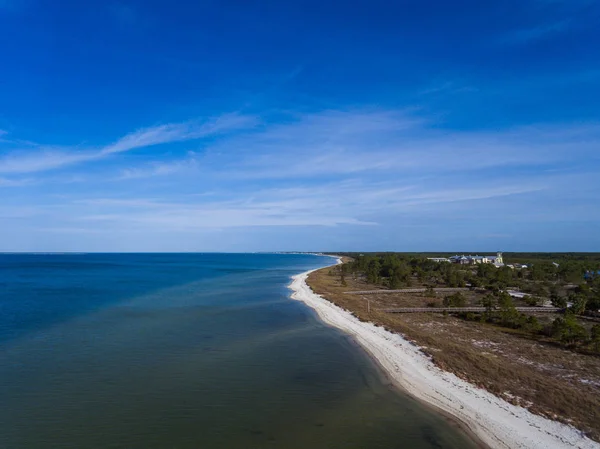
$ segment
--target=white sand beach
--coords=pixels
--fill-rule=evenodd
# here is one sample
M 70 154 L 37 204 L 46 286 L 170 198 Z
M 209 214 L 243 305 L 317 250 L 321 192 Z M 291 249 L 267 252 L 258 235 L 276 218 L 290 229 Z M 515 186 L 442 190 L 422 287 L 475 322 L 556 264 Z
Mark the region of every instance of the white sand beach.
M 493 448 L 527 449 L 600 448 L 599 444 L 587 438 L 578 430 L 570 426 L 535 415 L 523 408 L 511 404 L 455 376 L 436 367 L 430 359 L 418 347 L 399 335 L 388 331 L 371 323 L 362 322 L 351 314 L 314 293 L 306 283 L 310 271 L 294 276 L 289 288 L 293 290 L 292 298 L 303 302 L 315 310 L 323 321 L 348 333 L 377 360 L 396 384 L 413 396 L 455 417 L 465 425 L 484 443 Z

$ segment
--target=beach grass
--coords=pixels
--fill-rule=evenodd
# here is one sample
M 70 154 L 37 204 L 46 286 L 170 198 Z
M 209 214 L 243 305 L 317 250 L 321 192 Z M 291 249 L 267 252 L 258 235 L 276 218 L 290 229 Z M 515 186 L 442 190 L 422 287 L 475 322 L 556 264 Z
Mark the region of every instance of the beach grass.
M 545 342 L 533 340 L 520 333 L 484 323 L 468 321 L 452 316 L 425 314 L 390 314 L 379 310 L 399 303 L 405 306 L 425 305 L 426 298 L 416 295 L 347 295 L 348 291 L 367 290 L 371 287 L 364 280 L 347 276 L 343 286 L 335 267 L 313 271 L 306 281 L 313 291 L 342 308 L 349 311 L 360 320 L 374 323 L 392 332 L 400 334 L 420 347 L 438 367 L 490 392 L 512 404 L 523 407 L 536 414 L 574 426 L 596 441 L 600 441 L 600 358 L 571 352 Z

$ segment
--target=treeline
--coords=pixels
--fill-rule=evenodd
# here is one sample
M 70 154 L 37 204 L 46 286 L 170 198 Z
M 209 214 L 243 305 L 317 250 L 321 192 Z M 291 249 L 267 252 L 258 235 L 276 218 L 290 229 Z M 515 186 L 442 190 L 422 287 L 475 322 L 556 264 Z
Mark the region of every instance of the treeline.
M 570 349 L 581 350 L 594 353 L 600 353 L 600 324 L 595 324 L 589 330 L 578 321 L 576 314 L 582 311 L 571 308 L 565 310 L 564 314 L 545 324 L 541 324 L 535 316 L 521 313 L 517 310 L 511 296 L 504 292 L 488 293 L 480 302 L 487 310 L 482 314 L 467 313 L 460 316 L 469 320 L 478 320 L 513 329 L 517 329 L 535 336 L 542 336 Z M 452 304 L 460 301 L 455 298 L 462 295 L 457 293 L 444 299 L 444 303 L 450 302 Z
M 528 252 L 503 252 L 503 258 L 511 263 L 515 263 L 556 262 L 558 263 L 571 261 L 578 262 L 583 262 L 591 266 L 600 267 L 600 253 L 584 252 L 546 252 L 542 253 Z M 484 255 L 495 254 L 495 251 L 461 251 L 457 252 L 405 252 L 401 253 L 395 252 L 382 252 L 360 253 L 353 252 L 343 253 L 327 253 L 327 254 L 348 256 L 353 258 L 364 255 L 371 256 L 383 256 L 388 254 L 399 255 L 403 257 L 412 258 L 447 257 L 458 255 Z
M 460 315 L 469 320 L 477 320 L 542 337 L 569 348 L 596 353 L 600 352 L 600 325 L 596 324 L 588 329 L 580 323 L 576 316 L 587 314 L 600 316 L 600 276 L 593 276 L 588 279 L 584 278 L 585 272 L 597 270 L 596 259 L 587 260 L 561 259 L 557 266 L 551 262 L 541 261 L 532 264 L 525 269 L 513 269 L 506 266 L 498 268 L 491 264 L 463 265 L 433 261 L 418 255 L 390 253 L 352 255 L 353 260 L 340 266 L 343 284 L 347 275 L 364 276 L 367 282 L 395 289 L 413 286 L 415 282 L 428 288 L 432 294 L 435 287 L 469 287 L 485 293 L 479 303 L 487 310 L 481 314 L 469 313 Z M 523 299 L 529 306 L 540 305 L 541 300 L 550 299 L 555 306 L 565 309 L 563 314 L 551 322 L 543 324 L 534 316 L 521 313 L 517 310 L 513 299 L 505 290 L 509 288 L 516 288 L 531 294 Z M 458 292 L 443 298 L 444 307 L 463 307 L 467 305 L 467 299 L 462 293 Z M 563 288 L 566 284 L 576 284 L 567 290 Z
M 564 252 L 562 253 L 554 252 L 534 253 L 520 252 L 510 252 L 506 253 L 503 253 L 505 257 L 516 263 L 531 263 L 547 261 L 550 262 L 558 262 L 558 263 L 571 261 L 588 263 L 589 264 L 597 264 L 600 260 L 600 253 Z
M 414 270 L 414 266 L 412 260 L 408 260 L 396 254 L 385 254 L 381 256 L 376 255 L 360 256 L 355 257 L 353 261 L 342 266 L 343 271 L 356 273 L 357 272 L 364 273 L 368 283 L 386 285 L 393 289 L 410 286 L 412 282 L 411 278 Z
M 507 266 L 498 268 L 491 264 L 465 265 L 435 262 L 424 257 L 394 253 L 352 255 L 353 261 L 342 265 L 342 276 L 351 273 L 364 275 L 368 283 L 382 285 L 394 289 L 412 286 L 415 281 L 427 287 L 467 287 L 485 289 L 493 293 L 497 293 L 510 288 L 515 288 L 531 295 L 526 300 L 529 305 L 536 305 L 542 299 L 550 299 L 555 306 L 565 308 L 569 302 L 577 314 L 582 314 L 586 311 L 600 311 L 600 275 L 592 275 L 587 279 L 583 276 L 588 272 L 597 272 L 600 268 L 600 261 L 590 260 L 585 261 L 568 259 L 556 264 L 546 261 L 534 263 L 523 269 L 513 269 Z M 571 286 L 566 294 L 565 284 Z

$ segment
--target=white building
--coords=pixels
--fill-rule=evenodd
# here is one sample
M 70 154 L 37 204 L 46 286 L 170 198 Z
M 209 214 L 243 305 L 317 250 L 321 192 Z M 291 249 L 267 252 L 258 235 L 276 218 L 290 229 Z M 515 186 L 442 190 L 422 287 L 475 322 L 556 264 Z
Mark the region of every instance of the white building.
M 504 265 L 503 260 L 502 253 L 498 252 L 496 256 L 482 256 L 474 255 L 476 256 L 468 255 L 470 256 L 461 255 L 463 256 L 456 255 L 449 258 L 450 262 L 464 265 L 481 264 L 492 264 L 499 267 Z
M 451 262 L 451 260 L 447 258 L 429 258 L 427 259 L 436 262 Z

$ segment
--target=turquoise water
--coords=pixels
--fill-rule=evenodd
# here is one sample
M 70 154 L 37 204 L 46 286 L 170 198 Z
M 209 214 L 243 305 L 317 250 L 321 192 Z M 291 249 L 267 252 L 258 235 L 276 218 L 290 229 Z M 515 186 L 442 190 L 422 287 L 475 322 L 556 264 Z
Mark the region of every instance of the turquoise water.
M 466 448 L 475 447 L 456 428 L 415 401 L 391 389 L 366 355 L 341 332 L 323 325 L 304 304 L 290 300 L 287 287 L 293 274 L 332 263 L 330 258 L 307 255 L 245 254 L 97 254 L 89 255 L 0 255 L 0 448 L 125 448 L 130 449 L 187 448 Z

